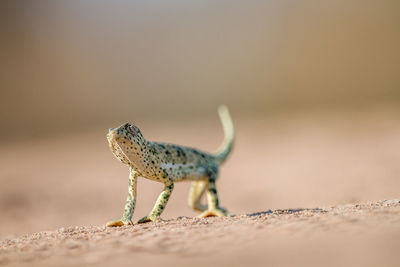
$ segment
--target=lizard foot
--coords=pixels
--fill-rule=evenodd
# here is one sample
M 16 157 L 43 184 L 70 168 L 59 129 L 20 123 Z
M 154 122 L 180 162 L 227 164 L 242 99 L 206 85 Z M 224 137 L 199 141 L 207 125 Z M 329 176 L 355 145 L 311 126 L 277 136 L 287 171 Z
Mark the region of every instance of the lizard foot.
M 133 225 L 134 224 L 130 221 L 126 221 L 121 219 L 120 220 L 112 221 L 107 223 L 106 226 L 107 227 L 117 227 L 129 225 Z
M 205 211 L 199 215 L 200 218 L 213 217 L 223 217 L 228 215 L 226 214 L 228 214 L 226 210 L 222 208 L 217 208 L 219 209 L 207 210 Z
M 159 217 L 146 216 L 142 218 L 136 222 L 136 224 L 140 224 L 150 222 L 154 222 L 162 219 Z

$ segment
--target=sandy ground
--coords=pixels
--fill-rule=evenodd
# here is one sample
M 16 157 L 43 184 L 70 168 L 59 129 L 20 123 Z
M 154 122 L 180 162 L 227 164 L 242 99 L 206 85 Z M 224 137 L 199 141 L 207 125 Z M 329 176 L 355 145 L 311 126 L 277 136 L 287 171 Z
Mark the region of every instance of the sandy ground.
M 275 115 L 263 118 L 236 116 L 237 140 L 234 153 L 221 170 L 221 176 L 217 183 L 222 205 L 237 215 L 227 218 L 211 218 L 204 220 L 193 218 L 196 214 L 187 207 L 186 201 L 189 183 L 178 183 L 162 217 L 168 221 L 118 229 L 104 229 L 104 223 L 121 216 L 127 191 L 127 168 L 114 159 L 107 147 L 104 128 L 56 137 L 44 137 L 34 141 L 0 142 L 0 263 L 4 265 L 86 265 L 133 264 L 193 266 L 208 265 L 242 266 L 246 264 L 281 266 L 305 265 L 310 266 L 398 266 L 400 243 L 400 206 L 398 201 L 400 184 L 400 110 L 383 107 L 366 111 L 333 111 Z M 223 138 L 217 117 L 184 124 L 159 123 L 151 122 L 146 125 L 139 125 L 147 138 L 194 146 L 212 152 Z M 134 216 L 137 220 L 148 213 L 162 188 L 159 184 L 140 178 L 138 186 L 138 201 Z
M 55 231 L 46 231 L 11 239 L 0 242 L 0 263 L 33 266 L 58 266 L 74 264 L 85 265 L 103 265 L 118 264 L 122 265 L 169 266 L 241 266 L 248 264 L 259 266 L 295 265 L 320 266 L 398 266 L 400 258 L 398 251 L 400 244 L 400 199 L 372 203 L 349 205 L 327 208 L 278 210 L 253 213 L 222 218 L 212 218 L 202 219 L 185 217 L 159 222 L 118 228 L 94 227 L 73 227 L 61 228 Z

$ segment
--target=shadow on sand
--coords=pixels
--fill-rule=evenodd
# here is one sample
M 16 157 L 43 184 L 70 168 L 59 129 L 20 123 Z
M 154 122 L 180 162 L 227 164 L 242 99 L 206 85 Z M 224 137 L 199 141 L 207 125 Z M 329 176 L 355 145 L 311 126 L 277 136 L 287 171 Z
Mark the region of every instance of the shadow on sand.
M 299 213 L 305 211 L 306 211 L 314 213 L 323 213 L 327 212 L 326 210 L 318 208 L 311 208 L 313 209 L 305 208 L 300 208 L 296 209 L 283 209 L 271 210 L 256 212 L 248 214 L 246 215 L 251 217 L 258 216 L 259 216 L 271 214 L 292 214 Z

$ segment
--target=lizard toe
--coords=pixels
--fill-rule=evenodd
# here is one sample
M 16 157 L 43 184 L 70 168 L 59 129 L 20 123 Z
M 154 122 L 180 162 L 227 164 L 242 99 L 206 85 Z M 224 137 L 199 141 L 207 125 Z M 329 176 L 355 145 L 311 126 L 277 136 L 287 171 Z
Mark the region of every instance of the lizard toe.
M 136 224 L 140 224 L 145 223 L 152 222 L 156 221 L 161 220 L 160 217 L 158 217 L 146 216 L 142 218 L 136 222 Z
M 119 219 L 121 220 L 117 220 L 109 222 L 106 225 L 106 227 L 119 227 L 128 225 L 132 225 L 132 223 L 128 221 L 126 221 Z
M 200 218 L 215 217 L 222 217 L 226 216 L 226 210 L 219 209 L 215 209 L 213 210 L 209 210 L 205 211 L 199 215 Z

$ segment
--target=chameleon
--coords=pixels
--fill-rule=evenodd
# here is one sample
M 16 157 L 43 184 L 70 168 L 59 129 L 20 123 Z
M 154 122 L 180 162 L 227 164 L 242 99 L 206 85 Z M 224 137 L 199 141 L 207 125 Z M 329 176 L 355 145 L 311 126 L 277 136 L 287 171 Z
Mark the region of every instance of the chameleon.
M 110 128 L 107 135 L 108 144 L 113 155 L 121 162 L 129 167 L 129 183 L 128 194 L 122 218 L 114 221 L 108 222 L 105 226 L 110 227 L 133 225 L 132 218 L 135 208 L 137 185 L 137 178 L 141 177 L 165 184 L 164 189 L 160 194 L 153 208 L 149 214 L 136 222 L 137 224 L 153 221 L 161 220 L 160 216 L 166 207 L 169 198 L 173 191 L 175 182 L 186 181 L 191 181 L 191 186 L 189 192 L 188 205 L 194 210 L 202 213 L 198 216 L 202 218 L 216 216 L 220 217 L 229 215 L 227 210 L 219 205 L 219 201 L 216 186 L 220 165 L 225 162 L 233 147 L 235 133 L 233 123 L 229 112 L 227 106 L 220 106 L 218 109 L 219 116 L 224 130 L 224 141 L 215 153 L 209 153 L 193 148 L 166 143 L 149 141 L 145 139 L 138 127 L 129 123 L 125 123 L 117 128 Z M 201 198 L 207 190 L 207 204 L 201 204 Z

